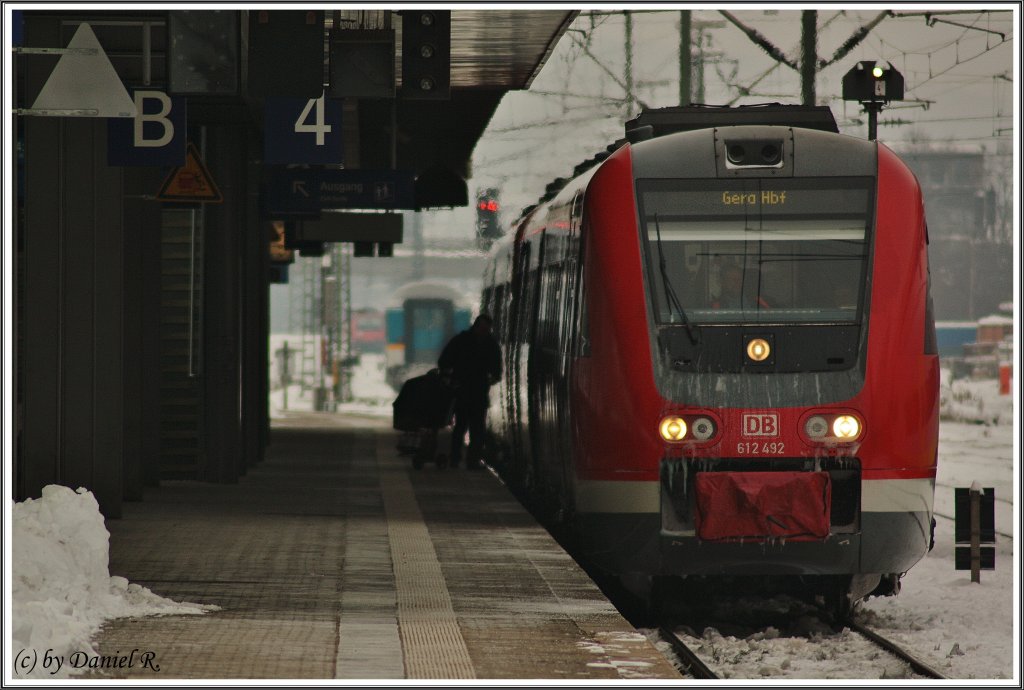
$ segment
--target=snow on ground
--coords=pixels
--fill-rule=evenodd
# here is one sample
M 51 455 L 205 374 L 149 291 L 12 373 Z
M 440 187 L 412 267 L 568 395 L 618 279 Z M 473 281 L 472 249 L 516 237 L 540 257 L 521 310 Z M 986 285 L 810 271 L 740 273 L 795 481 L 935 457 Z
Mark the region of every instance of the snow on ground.
M 398 393 L 385 382 L 384 359 L 383 354 L 361 354 L 357 365 L 352 370 L 352 401 L 338 404 L 337 409 L 338 414 L 348 414 L 390 418 L 392 414 L 392 404 Z M 285 417 L 289 411 L 310 411 L 314 409 L 314 391 L 310 388 L 294 383 L 288 387 L 286 400 L 284 388 L 278 387 L 270 393 L 271 418 Z M 331 381 L 327 380 L 324 385 L 330 387 Z
M 90 641 L 105 620 L 118 617 L 175 614 L 198 614 L 218 607 L 176 602 L 156 595 L 146 588 L 109 573 L 109 535 L 93 494 L 81 488 L 75 491 L 63 486 L 49 485 L 43 489 L 41 497 L 14 504 L 12 513 L 13 633 L 12 647 L 14 678 L 64 678 L 77 672 L 88 670 L 88 661 L 98 657 Z

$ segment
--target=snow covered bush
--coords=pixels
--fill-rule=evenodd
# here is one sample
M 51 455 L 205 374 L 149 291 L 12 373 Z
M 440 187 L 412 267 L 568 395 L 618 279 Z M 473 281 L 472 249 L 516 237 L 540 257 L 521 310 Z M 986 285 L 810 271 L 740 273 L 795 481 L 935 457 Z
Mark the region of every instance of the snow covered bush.
M 1012 425 L 1013 421 L 1013 402 L 1012 395 L 1000 395 L 999 390 L 999 381 L 992 379 L 975 380 L 971 379 L 962 379 L 952 380 L 948 370 L 943 370 L 940 387 L 940 416 L 942 420 L 991 425 L 1002 424 Z

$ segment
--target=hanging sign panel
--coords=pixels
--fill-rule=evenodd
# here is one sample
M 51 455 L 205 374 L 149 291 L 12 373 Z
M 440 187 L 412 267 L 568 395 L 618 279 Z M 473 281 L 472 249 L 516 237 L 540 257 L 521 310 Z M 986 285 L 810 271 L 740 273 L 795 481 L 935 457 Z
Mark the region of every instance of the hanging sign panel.
M 415 181 L 412 171 L 317 169 L 280 169 L 271 174 L 264 203 L 267 212 L 291 214 L 300 213 L 316 214 L 325 209 L 415 209 L 414 189 Z

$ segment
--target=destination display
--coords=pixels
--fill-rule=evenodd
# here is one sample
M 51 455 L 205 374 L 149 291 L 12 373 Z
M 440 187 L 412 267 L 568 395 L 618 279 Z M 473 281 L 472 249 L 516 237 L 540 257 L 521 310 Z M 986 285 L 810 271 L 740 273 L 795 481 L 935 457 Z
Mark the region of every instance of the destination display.
M 870 197 L 869 181 L 857 179 L 838 184 L 834 181 L 788 179 L 784 180 L 734 180 L 702 184 L 700 189 L 688 188 L 686 181 L 674 180 L 641 181 L 641 202 L 644 215 L 650 220 L 657 214 L 660 219 L 667 220 L 720 216 L 787 215 L 824 215 L 830 217 L 852 214 L 863 216 L 868 208 Z

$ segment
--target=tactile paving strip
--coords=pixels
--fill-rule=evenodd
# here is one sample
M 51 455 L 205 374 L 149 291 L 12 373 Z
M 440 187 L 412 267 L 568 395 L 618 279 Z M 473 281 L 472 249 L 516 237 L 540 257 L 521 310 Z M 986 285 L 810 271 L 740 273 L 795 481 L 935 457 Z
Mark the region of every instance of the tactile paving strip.
M 382 467 L 381 480 L 397 592 L 399 631 L 402 643 L 407 678 L 473 679 L 476 675 L 460 630 L 437 555 L 421 514 L 411 483 L 404 472 Z

